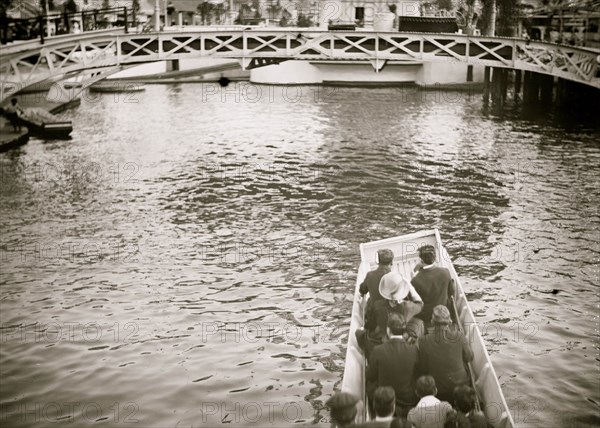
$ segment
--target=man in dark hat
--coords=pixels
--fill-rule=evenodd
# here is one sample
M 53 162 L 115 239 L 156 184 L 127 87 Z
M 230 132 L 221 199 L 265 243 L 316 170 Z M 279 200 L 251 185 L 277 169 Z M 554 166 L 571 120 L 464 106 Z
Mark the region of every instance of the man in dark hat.
M 392 312 L 388 315 L 387 330 L 389 340 L 377 346 L 372 350 L 367 371 L 367 392 L 370 397 L 374 397 L 375 390 L 381 386 L 390 386 L 394 389 L 396 397 L 396 416 L 406 417 L 407 413 L 417 402 L 414 390 L 414 384 L 419 354 L 416 344 L 409 342 L 406 332 L 406 320 L 402 315 Z
M 435 266 L 436 255 L 435 248 L 431 245 L 427 245 L 419 248 L 419 255 L 422 265 L 418 272 L 411 282 L 417 292 L 423 301 L 424 305 L 422 311 L 415 316 L 420 318 L 428 327 L 432 316 L 433 308 L 438 305 L 448 306 L 449 301 L 449 297 L 454 295 L 454 289 L 450 272 L 446 268 Z
M 325 403 L 330 410 L 331 420 L 331 428 L 342 428 L 353 425 L 357 414 L 356 404 L 358 403 L 359 399 L 352 394 L 344 392 L 337 392 Z

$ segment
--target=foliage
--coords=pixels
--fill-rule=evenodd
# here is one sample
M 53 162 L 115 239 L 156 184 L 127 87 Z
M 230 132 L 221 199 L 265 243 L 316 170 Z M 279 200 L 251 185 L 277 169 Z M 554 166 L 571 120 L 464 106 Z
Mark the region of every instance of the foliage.
M 472 35 L 476 27 L 479 15 L 476 13 L 477 7 L 476 0 L 463 0 L 458 3 L 458 9 L 456 12 L 459 25 L 463 30 L 467 34 Z
M 103 0 L 101 7 L 101 9 L 107 9 L 111 8 L 111 4 L 110 0 Z
M 74 0 L 68 0 L 68 1 L 64 3 L 63 7 L 65 12 L 70 13 L 68 14 L 76 13 L 78 9 L 77 6 L 77 5 Z
M 297 26 L 300 27 L 311 27 L 313 24 L 311 18 L 301 13 L 298 14 L 297 22 Z
M 437 0 L 437 6 L 439 10 L 446 10 L 450 11 L 454 9 L 453 8 L 452 0 Z
M 496 0 L 481 0 L 482 4 L 482 23 L 481 27 L 483 35 L 493 36 L 495 33 L 496 11 Z
M 279 0 L 275 3 L 272 3 L 268 5 L 267 9 L 269 13 L 269 17 L 272 19 L 276 19 L 279 15 L 283 8 L 282 7 Z
M 12 3 L 12 0 L 0 0 L 0 16 L 5 17 L 7 13 L 7 11 L 10 7 Z
M 496 31 L 497 35 L 502 36 L 515 36 L 517 24 L 521 15 L 518 0 L 497 0 L 497 8 Z
M 210 24 L 211 19 L 210 16 L 211 12 L 214 7 L 214 5 L 213 4 L 206 1 L 204 1 L 197 6 L 197 10 L 201 18 L 201 21 L 202 25 Z

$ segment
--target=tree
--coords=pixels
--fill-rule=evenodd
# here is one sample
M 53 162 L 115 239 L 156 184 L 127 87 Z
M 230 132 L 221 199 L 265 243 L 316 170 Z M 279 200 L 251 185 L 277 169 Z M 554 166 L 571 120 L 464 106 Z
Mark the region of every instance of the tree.
M 137 13 L 138 13 L 140 9 L 140 5 L 139 0 L 132 0 L 131 10 L 132 14 L 132 18 L 133 26 L 136 27 L 137 27 Z
M 472 35 L 474 32 L 478 18 L 478 16 L 475 10 L 476 4 L 476 0 L 464 0 L 460 2 L 460 5 L 457 11 L 457 16 L 463 18 L 459 21 L 462 21 L 462 25 L 466 34 Z
M 228 5 L 227 5 L 223 3 L 219 3 L 215 5 L 214 6 L 212 11 L 215 19 L 215 22 L 219 24 L 223 22 L 223 16 L 228 10 Z
M 439 10 L 446 10 L 450 11 L 453 9 L 452 0 L 437 0 L 437 6 Z
M 0 0 L 0 15 L 3 16 L 3 17 L 7 15 L 7 12 L 10 7 L 11 6 L 13 1 L 11 0 Z
M 482 0 L 483 30 L 483 35 L 490 36 L 495 36 L 496 16 L 496 0 Z
M 65 12 L 69 14 L 73 14 L 77 12 L 77 5 L 74 0 L 69 0 L 63 4 L 64 12 Z
M 517 23 L 521 15 L 521 11 L 519 7 L 519 0 L 498 0 L 497 5 L 497 17 L 496 21 L 497 27 L 497 34 L 500 36 L 515 36 Z
M 270 3 L 267 9 L 269 13 L 269 19 L 277 19 L 282 9 L 281 5 L 279 0 L 276 1 L 278 2 L 274 3 Z
M 312 20 L 307 16 L 301 13 L 298 14 L 297 22 L 297 26 L 300 27 L 310 27 L 314 24 L 312 24 Z
M 197 9 L 200 15 L 201 19 L 202 25 L 205 25 L 210 24 L 210 16 L 213 6 L 210 2 L 204 1 L 197 6 Z
M 103 0 L 101 7 L 103 9 L 110 9 L 111 7 L 110 0 Z

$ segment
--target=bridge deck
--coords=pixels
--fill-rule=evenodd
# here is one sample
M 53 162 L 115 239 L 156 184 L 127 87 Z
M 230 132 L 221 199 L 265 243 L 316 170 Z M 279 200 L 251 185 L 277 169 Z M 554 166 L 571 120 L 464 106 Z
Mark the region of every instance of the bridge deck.
M 0 71 L 2 99 L 25 87 L 58 75 L 94 68 L 176 59 L 207 57 L 230 58 L 239 60 L 244 69 L 290 60 L 336 61 L 340 60 L 369 61 L 378 72 L 388 60 L 458 62 L 531 71 L 555 76 L 600 88 L 600 77 L 598 71 L 598 52 L 589 49 L 508 38 L 477 37 L 455 34 L 380 32 L 331 32 L 284 28 L 271 29 L 149 33 L 145 34 L 125 34 L 121 31 L 107 30 L 50 38 L 42 45 L 36 41 L 14 44 L 3 49 Z

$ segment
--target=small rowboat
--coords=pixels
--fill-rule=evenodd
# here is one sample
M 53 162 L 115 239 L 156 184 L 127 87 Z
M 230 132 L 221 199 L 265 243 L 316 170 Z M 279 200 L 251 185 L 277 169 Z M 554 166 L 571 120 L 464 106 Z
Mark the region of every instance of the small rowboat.
M 496 428 L 514 427 L 514 423 L 472 312 L 467 301 L 459 279 L 446 250 L 442 244 L 438 230 L 434 229 L 387 239 L 360 244 L 361 263 L 358 271 L 346 357 L 346 361 L 341 391 L 349 392 L 360 398 L 363 404 L 358 416 L 358 422 L 364 422 L 369 419 L 366 403 L 366 361 L 363 353 L 358 345 L 355 334 L 356 330 L 363 327 L 366 302 L 359 293 L 359 286 L 368 272 L 377 266 L 377 250 L 388 248 L 394 252 L 393 270 L 398 271 L 407 278 L 411 278 L 415 267 L 420 260 L 418 256 L 418 249 L 425 245 L 433 245 L 436 250 L 437 264 L 448 269 L 456 285 L 455 307 L 457 316 L 474 353 L 474 358 L 470 365 L 472 383 L 479 396 L 481 407 L 490 425 Z
M 20 122 L 29 129 L 31 134 L 50 139 L 55 138 L 69 138 L 69 135 L 73 130 L 71 121 L 61 121 L 55 116 L 41 108 L 27 108 L 19 117 Z

